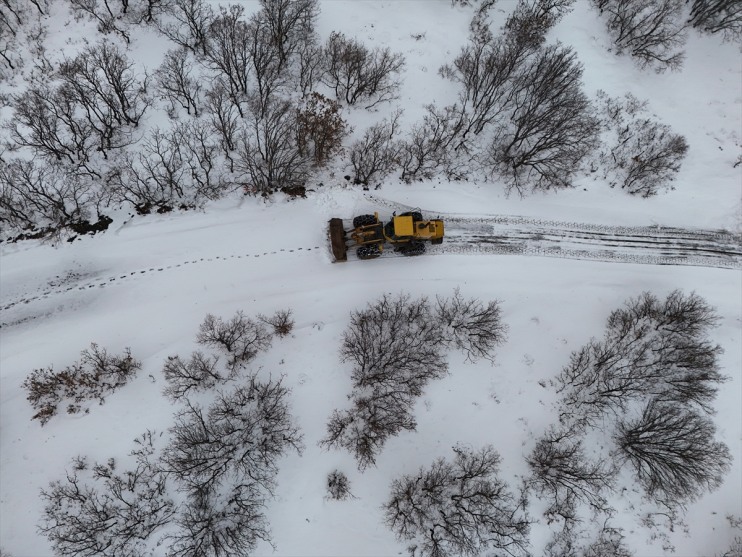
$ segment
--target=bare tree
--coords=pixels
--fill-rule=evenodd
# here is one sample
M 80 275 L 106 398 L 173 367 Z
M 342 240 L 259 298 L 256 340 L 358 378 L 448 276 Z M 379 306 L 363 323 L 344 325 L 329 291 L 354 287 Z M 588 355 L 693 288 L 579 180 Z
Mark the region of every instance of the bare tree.
M 659 72 L 669 69 L 676 71 L 682 67 L 686 37 L 684 17 L 685 9 L 683 0 L 649 0 L 642 2 L 627 2 L 620 0 L 592 0 L 606 19 L 606 24 L 614 42 L 618 55 L 626 52 L 636 59 L 641 67 L 652 67 Z
M 731 456 L 727 446 L 714 440 L 715 426 L 709 418 L 677 405 L 652 400 L 645 406 L 640 418 L 621 421 L 616 436 L 619 458 L 631 463 L 638 481 L 649 495 L 669 504 L 682 504 L 696 499 L 706 492 L 718 488 L 731 464 Z
M 245 482 L 217 492 L 212 491 L 191 494 L 177 519 L 179 530 L 167 536 L 170 544 L 166 557 L 241 557 L 253 551 L 259 541 L 270 542 L 270 533 L 264 512 L 265 502 L 265 494 L 260 491 L 255 484 Z
M 727 379 L 720 373 L 717 359 L 722 347 L 707 341 L 708 330 L 718 321 L 715 312 L 703 299 L 694 294 L 686 295 L 679 291 L 673 291 L 663 302 L 649 292 L 628 301 L 625 308 L 614 311 L 609 318 L 604 341 L 594 340 L 571 356 L 570 364 L 563 370 L 558 379 L 558 391 L 563 393 L 561 408 L 563 419 L 575 419 L 586 424 L 592 424 L 607 411 L 621 413 L 629 408 L 631 402 L 649 397 L 668 403 L 695 407 L 709 414 L 713 411 L 711 405 L 716 395 L 717 385 Z
M 210 25 L 214 18 L 213 12 L 210 5 L 201 0 L 168 0 L 166 13 L 167 17 L 163 17 L 157 24 L 160 31 L 174 43 L 190 50 L 197 55 L 207 56 L 207 44 Z
M 366 130 L 361 140 L 354 142 L 350 148 L 350 161 L 355 175 L 354 182 L 368 186 L 372 179 L 381 180 L 393 171 L 398 165 L 398 145 L 396 139 L 399 132 L 399 119 L 401 115 L 401 110 L 397 110 L 391 114 L 390 118 L 377 123 Z
M 306 98 L 310 93 L 314 92 L 316 86 L 324 80 L 326 69 L 326 62 L 324 48 L 320 45 L 316 44 L 316 39 L 308 39 L 299 45 L 297 50 L 298 58 L 298 87 L 301 93 L 302 98 Z
M 270 326 L 273 330 L 273 334 L 280 337 L 284 337 L 290 334 L 294 328 L 295 322 L 292 316 L 292 309 L 283 309 L 275 312 L 272 316 L 258 315 L 258 320 Z
M 507 326 L 502 322 L 500 305 L 498 301 L 490 301 L 486 306 L 479 300 L 475 298 L 464 300 L 458 287 L 450 298 L 436 297 L 435 315 L 443 328 L 444 343 L 462 351 L 470 362 L 482 357 L 493 362 L 495 348 L 505 342 L 507 335 Z
M 77 101 L 67 88 L 51 88 L 47 86 L 32 86 L 22 93 L 12 98 L 13 115 L 7 126 L 12 140 L 17 146 L 30 148 L 40 157 L 70 165 L 73 168 L 99 176 L 92 161 L 96 149 L 100 144 L 113 145 L 113 138 L 96 138 L 96 130 L 89 120 L 79 115 Z M 115 146 L 124 146 L 123 142 Z
M 5 226 L 17 229 L 25 229 L 38 227 L 58 230 L 89 217 L 92 209 L 97 206 L 91 182 L 82 176 L 71 175 L 59 165 L 47 163 L 43 161 L 28 161 L 20 159 L 12 159 L 8 162 L 0 161 L 0 221 Z
M 246 96 L 248 92 L 250 71 L 252 66 L 251 55 L 251 42 L 253 38 L 253 34 L 247 22 L 243 20 L 244 8 L 234 3 L 229 10 L 222 8 L 219 16 L 213 19 L 209 25 L 206 55 L 210 67 L 218 72 L 218 74 L 228 86 L 230 97 L 242 116 L 244 116 L 241 104 L 246 102 Z
M 597 164 L 603 167 L 603 176 L 608 179 L 611 187 L 619 186 L 629 193 L 649 197 L 655 195 L 664 189 L 673 189 L 672 185 L 689 148 L 684 137 L 673 133 L 669 126 L 656 121 L 647 112 L 647 104 L 627 93 L 623 99 L 609 97 L 602 91 L 597 94 L 601 105 L 603 127 L 607 130 L 609 138 L 598 156 Z
M 421 468 L 417 475 L 406 475 L 392 483 L 390 499 L 384 505 L 386 523 L 400 540 L 409 541 L 411 553 L 420 557 L 477 556 L 492 549 L 501 555 L 527 555 L 528 535 L 530 525 L 522 505 L 509 491 L 507 486 L 498 476 L 500 457 L 492 446 L 487 446 L 478 451 L 454 447 L 455 457 L 453 463 L 442 458 L 435 461 L 429 469 Z
M 724 39 L 738 42 L 742 41 L 742 4 L 736 0 L 693 0 L 690 15 L 688 22 L 695 28 L 707 33 L 720 34 Z
M 512 110 L 506 122 L 497 126 L 494 139 L 486 155 L 486 164 L 491 166 L 493 173 L 505 179 L 508 188 L 513 188 L 522 195 L 529 189 L 540 190 L 569 187 L 574 176 L 585 158 L 596 147 L 599 122 L 591 113 L 591 104 L 581 89 L 582 67 L 571 49 L 558 46 L 549 46 L 541 49 L 522 64 L 509 101 Z
M 128 27 L 122 19 L 126 11 L 127 0 L 118 3 L 111 0 L 68 0 L 72 12 L 78 20 L 80 19 L 87 18 L 97 23 L 97 28 L 99 32 L 103 34 L 116 33 L 129 45 L 131 39 Z
M 589 505 L 594 512 L 608 514 L 612 513 L 604 494 L 612 490 L 617 469 L 604 460 L 591 461 L 585 453 L 578 432 L 566 429 L 551 428 L 538 440 L 534 449 L 526 460 L 533 474 L 527 481 L 528 487 L 550 502 L 544 514 L 549 524 L 558 518 L 562 519 L 569 530 L 570 523 L 577 521 L 575 505 L 579 502 Z
M 415 299 L 403 294 L 397 297 L 384 296 L 365 309 L 351 314 L 351 323 L 344 336 L 341 351 L 341 360 L 353 362 L 353 392 L 350 397 L 353 405 L 350 410 L 334 412 L 328 424 L 328 434 L 320 443 L 326 447 L 342 447 L 353 453 L 361 470 L 374 464 L 376 457 L 388 438 L 404 430 L 413 430 L 417 426 L 411 412 L 415 401 L 429 381 L 446 375 L 448 367 L 443 357 L 441 331 L 431 313 L 430 306 L 425 298 Z
M 458 105 L 447 106 L 439 110 L 433 105 L 427 105 L 426 113 L 421 122 L 414 125 L 406 139 L 399 143 L 401 175 L 402 180 L 409 182 L 416 180 L 433 178 L 437 173 L 442 172 L 450 179 L 461 179 L 467 171 L 456 160 L 454 149 L 465 122 L 465 118 Z
M 393 53 L 387 48 L 377 48 L 370 50 L 361 43 L 338 32 L 333 32 L 328 40 L 325 48 L 328 66 L 323 82 L 334 90 L 338 99 L 343 99 L 350 105 L 360 102 L 368 103 L 366 108 L 370 108 L 382 102 L 393 100 L 396 96 L 399 84 L 397 77 L 406 62 L 401 54 Z
M 202 86 L 200 80 L 193 75 L 193 65 L 189 59 L 188 51 L 183 48 L 171 50 L 166 53 L 164 61 L 157 71 L 156 86 L 162 98 L 170 102 L 169 114 L 173 116 L 178 105 L 185 109 L 189 116 L 192 111 L 194 116 L 198 117 L 200 111 Z
M 253 73 L 253 81 L 254 85 L 251 92 L 251 110 L 261 118 L 266 116 L 268 110 L 273 108 L 275 94 L 289 81 L 281 65 L 280 53 L 272 41 L 271 29 L 265 20 L 260 18 L 260 14 L 254 14 L 250 21 L 248 44 Z
M 279 60 L 279 72 L 287 65 L 290 56 L 312 39 L 316 19 L 319 13 L 319 8 L 317 0 L 261 0 L 262 12 L 260 16 L 266 23 L 270 31 L 271 43 L 278 52 Z
M 153 432 L 149 431 L 135 441 L 141 447 L 131 452 L 136 461 L 136 468 L 119 473 L 113 457 L 104 464 L 90 465 L 85 457 L 73 459 L 73 470 L 68 472 L 65 479 L 51 482 L 48 490 L 42 490 L 41 496 L 45 503 L 44 513 L 38 530 L 49 539 L 56 554 L 68 557 L 138 557 L 147 550 L 148 542 L 156 531 L 171 521 L 174 514 L 174 506 L 166 491 L 166 476 L 151 459 L 153 452 Z
M 325 165 L 331 157 L 340 150 L 343 137 L 348 133 L 347 123 L 342 117 L 340 104 L 318 93 L 314 92 L 309 98 L 302 102 L 297 112 L 297 145 L 302 155 L 311 157 L 315 165 L 321 167 Z
M 227 84 L 221 79 L 217 79 L 211 89 L 205 93 L 205 109 L 208 114 L 211 127 L 219 138 L 219 144 L 229 164 L 229 171 L 234 173 L 234 161 L 233 154 L 237 147 L 239 124 L 239 107 L 232 102 Z
M 282 379 L 262 381 L 252 377 L 229 393 L 219 393 L 216 400 L 206 411 L 186 399 L 186 407 L 176 415 L 176 424 L 171 430 L 171 439 L 163 454 L 163 463 L 185 490 L 192 494 L 217 494 L 224 490 L 247 484 L 254 492 L 269 494 L 273 492 L 278 459 L 291 449 L 302 451 L 302 437 L 290 413 L 287 399 L 290 391 L 282 384 Z
M 582 550 L 579 557 L 632 557 L 633 553 L 628 549 L 624 541 L 623 530 L 619 528 L 614 528 L 604 524 L 597 536 L 589 545 Z
M 242 175 L 251 192 L 269 193 L 283 187 L 295 187 L 304 185 L 309 173 L 309 159 L 303 156 L 296 143 L 297 133 L 296 111 L 289 102 L 274 98 L 269 101 L 262 113 L 255 111 L 251 113 L 245 126 L 238 137 L 238 149 L 235 162 L 235 170 Z

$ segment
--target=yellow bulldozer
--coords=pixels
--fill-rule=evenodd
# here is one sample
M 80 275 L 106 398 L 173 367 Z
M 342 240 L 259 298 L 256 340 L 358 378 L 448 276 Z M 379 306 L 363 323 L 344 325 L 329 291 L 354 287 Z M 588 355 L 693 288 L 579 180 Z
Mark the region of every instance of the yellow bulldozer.
M 332 218 L 329 223 L 329 235 L 335 261 L 347 261 L 347 251 L 355 247 L 357 258 L 363 260 L 374 259 L 381 256 L 386 244 L 391 244 L 397 253 L 407 256 L 415 256 L 425 253 L 427 240 L 432 244 L 442 244 L 444 235 L 444 223 L 441 219 L 425 220 L 419 211 L 409 211 L 392 217 L 386 224 L 379 219 L 379 213 L 359 215 L 352 220 L 352 229 L 346 230 L 346 223 L 341 218 Z

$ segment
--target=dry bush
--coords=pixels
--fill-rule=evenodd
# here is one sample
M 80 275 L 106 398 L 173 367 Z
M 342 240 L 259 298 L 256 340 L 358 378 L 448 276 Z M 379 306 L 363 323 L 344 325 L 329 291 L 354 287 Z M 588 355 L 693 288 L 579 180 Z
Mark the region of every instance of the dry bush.
M 165 396 L 173 400 L 178 400 L 188 396 L 192 392 L 210 389 L 217 385 L 225 382 L 230 375 L 221 373 L 218 368 L 218 357 L 214 356 L 210 357 L 196 350 L 188 361 L 184 361 L 178 356 L 169 356 L 163 368 L 163 373 L 168 384 L 164 391 Z
M 330 99 L 319 93 L 313 92 L 308 99 L 304 100 L 297 111 L 297 145 L 302 156 L 310 156 L 316 166 L 322 167 L 340 150 L 343 137 L 349 132 L 347 123 L 340 114 L 341 108 L 339 103 Z
M 231 369 L 248 363 L 260 352 L 268 349 L 271 345 L 272 335 L 262 322 L 247 318 L 242 311 L 238 311 L 229 321 L 225 321 L 221 318 L 208 314 L 200 326 L 197 341 L 201 344 L 225 352 L 229 356 L 228 365 Z
M 295 323 L 292 317 L 292 310 L 287 309 L 277 311 L 273 316 L 267 317 L 259 314 L 258 319 L 264 323 L 271 326 L 275 335 L 280 337 L 284 337 L 290 334 L 294 327 Z
M 65 401 L 69 402 L 67 409 L 68 414 L 80 412 L 84 403 L 98 398 L 101 405 L 105 402 L 105 396 L 127 383 L 141 368 L 141 363 L 133 359 L 127 347 L 121 356 L 109 355 L 105 349 L 100 348 L 93 342 L 90 348 L 82 351 L 80 361 L 55 373 L 52 367 L 34 370 L 23 382 L 22 387 L 28 391 L 27 398 L 36 412 L 32 419 L 38 419 L 43 427 L 57 412 L 59 405 Z
M 326 484 L 328 494 L 328 498 L 335 500 L 345 500 L 354 497 L 350 491 L 350 483 L 346 474 L 338 470 L 335 470 L 328 474 Z

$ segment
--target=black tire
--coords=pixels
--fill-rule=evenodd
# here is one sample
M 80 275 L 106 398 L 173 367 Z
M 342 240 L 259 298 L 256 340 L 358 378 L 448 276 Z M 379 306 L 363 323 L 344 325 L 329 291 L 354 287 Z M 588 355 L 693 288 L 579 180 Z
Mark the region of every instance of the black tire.
M 378 244 L 371 244 L 367 245 L 358 247 L 357 252 L 358 259 L 363 260 L 375 259 L 381 256 L 381 250 Z
M 421 213 L 417 211 L 413 211 L 409 212 L 405 212 L 398 216 L 411 216 L 413 220 L 413 222 L 418 222 L 423 220 L 423 217 Z
M 363 215 L 359 215 L 353 219 L 353 227 L 356 228 L 369 225 L 376 224 L 377 220 L 375 216 L 368 214 Z
M 424 254 L 426 250 L 426 246 L 423 242 L 413 241 L 401 247 L 400 250 L 401 253 L 406 256 L 415 256 Z

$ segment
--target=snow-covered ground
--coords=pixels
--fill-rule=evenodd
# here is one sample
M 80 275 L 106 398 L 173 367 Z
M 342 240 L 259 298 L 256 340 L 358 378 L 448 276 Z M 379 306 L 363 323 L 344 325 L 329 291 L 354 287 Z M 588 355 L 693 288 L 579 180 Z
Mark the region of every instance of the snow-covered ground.
M 276 376 L 284 373 L 307 449 L 282 459 L 276 496 L 267 509 L 275 547 L 261 545 L 255 555 L 304 556 L 399 555 L 405 548 L 383 524 L 381 509 L 392 479 L 428 465 L 461 441 L 477 449 L 491 442 L 503 457 L 502 475 L 514 488 L 527 470 L 524 459 L 547 426 L 555 421 L 553 389 L 547 384 L 589 338 L 602 336 L 608 314 L 645 290 L 663 297 L 674 289 L 697 293 L 716 308 L 721 319 L 712 339 L 725 349 L 719 364 L 730 380 L 720 389 L 715 417 L 718 438 L 728 445 L 735 461 L 721 488 L 689 506 L 686 518 L 689 529 L 668 533 L 678 556 L 715 556 L 728 548 L 735 534 L 725 516 L 742 516 L 742 274 L 739 269 L 646 265 L 555 258 L 481 254 L 448 254 L 333 264 L 326 241 L 326 220 L 379 210 L 385 217 L 393 203 L 470 216 L 513 215 L 613 226 L 652 225 L 742 231 L 741 169 L 732 166 L 740 151 L 742 116 L 740 57 L 737 47 L 691 33 L 684 71 L 659 75 L 638 70 L 628 58 L 614 57 L 597 14 L 582 0 L 549 37 L 573 45 L 585 67 L 586 91 L 602 89 L 615 96 L 628 92 L 649 100 L 651 110 L 689 140 L 690 150 L 673 191 L 650 199 L 633 198 L 588 179 L 571 191 L 520 198 L 504 196 L 499 184 L 431 182 L 407 186 L 389 179 L 377 192 L 347 186 L 340 166 L 304 199 L 234 197 L 211 204 L 205 211 L 134 217 L 125 208 L 111 214 L 115 221 L 105 233 L 55 245 L 30 241 L 0 246 L 0 395 L 0 547 L 17 557 L 51 556 L 50 544 L 35 530 L 43 507 L 38 492 L 59 477 L 78 453 L 100 461 L 129 454 L 133 439 L 147 429 L 168 431 L 175 408 L 163 395 L 162 365 L 167 356 L 192 352 L 198 327 L 207 312 L 227 318 L 240 309 L 250 316 L 290 307 L 297 322 L 292 334 L 258 357 L 253 366 Z M 386 445 L 375 466 L 360 474 L 350 454 L 318 448 L 332 410 L 346 406 L 351 386 L 348 365 L 340 364 L 338 349 L 351 312 L 384 294 L 449 295 L 457 286 L 465 296 L 501 300 L 509 340 L 498 350 L 496 363 L 469 363 L 456 353 L 450 354 L 450 376 L 430 384 L 416 407 L 417 432 L 400 434 Z M 465 40 L 471 9 L 452 8 L 449 1 L 323 1 L 318 32 L 324 37 L 334 28 L 372 44 L 387 45 L 408 57 L 400 103 L 409 122 L 419 116 L 423 103 L 455 101 L 455 88 L 437 75 L 438 66 L 454 57 Z M 144 367 L 136 379 L 84 414 L 55 416 L 43 429 L 35 420 L 20 384 L 33 369 L 53 365 L 56 370 L 72 363 L 92 341 L 117 354 L 127 346 Z M 621 513 L 616 520 L 637 556 L 664 555 L 662 547 L 631 509 L 633 493 L 611 501 Z M 347 473 L 355 499 L 341 502 L 325 500 L 325 478 L 335 467 Z M 351 112 L 356 132 L 392 110 L 385 106 L 373 113 Z M 533 524 L 532 545 L 537 555 L 550 535 L 546 524 Z M 500 3 L 502 18 L 512 2 Z M 64 31 L 74 35 L 74 21 Z

